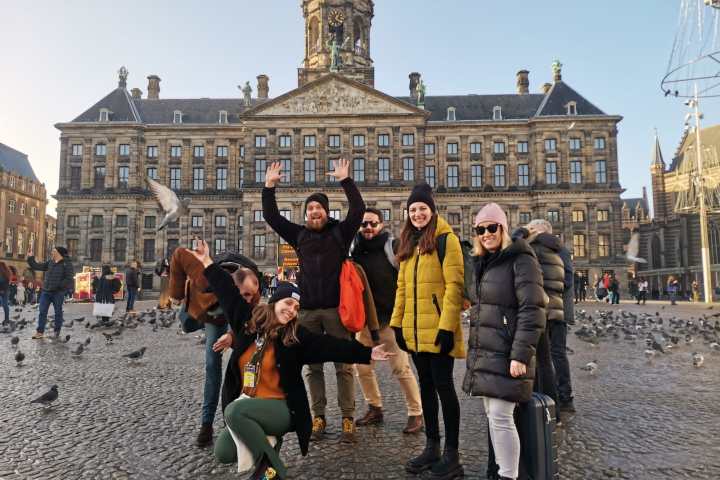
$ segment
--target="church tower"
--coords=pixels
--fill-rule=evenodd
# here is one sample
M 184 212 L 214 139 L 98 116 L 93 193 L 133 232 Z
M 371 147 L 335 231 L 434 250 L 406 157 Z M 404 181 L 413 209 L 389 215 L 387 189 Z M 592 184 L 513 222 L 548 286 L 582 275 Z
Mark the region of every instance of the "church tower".
M 374 71 L 373 62 L 370 56 L 370 35 L 372 19 L 374 15 L 374 2 L 370 0 L 302 0 L 302 8 L 305 21 L 305 55 L 303 66 L 298 69 L 298 86 L 301 86 L 331 72 L 335 72 L 374 87 Z
M 656 131 L 655 136 L 655 140 L 652 151 L 651 158 L 652 163 L 650 168 L 651 176 L 651 186 L 652 190 L 654 218 L 659 221 L 666 221 L 669 213 L 668 208 L 665 189 L 664 175 L 665 171 L 665 163 L 662 154 L 659 139 Z

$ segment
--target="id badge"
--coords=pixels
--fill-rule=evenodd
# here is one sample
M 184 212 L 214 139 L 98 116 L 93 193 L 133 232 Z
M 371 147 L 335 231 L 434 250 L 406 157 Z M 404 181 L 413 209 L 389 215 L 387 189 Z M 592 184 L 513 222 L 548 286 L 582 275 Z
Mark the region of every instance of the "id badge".
M 243 388 L 255 388 L 257 380 L 257 369 L 256 365 L 251 364 L 247 364 L 244 368 L 243 375 Z

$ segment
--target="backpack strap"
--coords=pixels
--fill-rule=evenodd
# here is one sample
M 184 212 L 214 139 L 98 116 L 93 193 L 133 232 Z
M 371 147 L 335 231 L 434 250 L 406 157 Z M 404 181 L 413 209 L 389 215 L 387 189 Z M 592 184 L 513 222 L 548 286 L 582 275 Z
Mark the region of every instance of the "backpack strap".
M 437 241 L 437 252 L 441 267 L 442 266 L 445 258 L 446 250 L 447 236 L 448 238 L 449 233 L 445 233 L 438 236 Z

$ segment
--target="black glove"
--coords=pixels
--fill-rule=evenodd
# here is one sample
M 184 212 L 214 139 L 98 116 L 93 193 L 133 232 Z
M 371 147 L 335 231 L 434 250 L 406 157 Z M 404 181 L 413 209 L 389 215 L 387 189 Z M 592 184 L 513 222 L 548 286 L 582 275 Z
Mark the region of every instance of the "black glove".
M 370 330 L 370 333 L 373 345 L 376 346 L 380 345 L 380 340 L 379 331 L 377 330 Z
M 436 346 L 440 344 L 440 353 L 445 355 L 449 354 L 452 350 L 454 346 L 454 333 L 450 331 L 439 329 L 434 343 Z
M 395 335 L 397 346 L 402 350 L 409 353 L 409 351 L 402 332 L 402 329 L 398 327 L 392 327 L 393 330 Z

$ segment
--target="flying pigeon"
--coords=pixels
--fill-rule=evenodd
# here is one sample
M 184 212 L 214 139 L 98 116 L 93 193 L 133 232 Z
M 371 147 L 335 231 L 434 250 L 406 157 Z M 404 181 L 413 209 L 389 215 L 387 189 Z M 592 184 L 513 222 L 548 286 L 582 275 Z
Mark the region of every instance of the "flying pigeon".
M 58 385 L 53 385 L 50 390 L 33 400 L 29 403 L 40 403 L 47 407 L 51 405 L 58 397 Z
M 180 201 L 174 191 L 167 187 L 151 179 L 146 177 L 148 183 L 152 192 L 166 215 L 163 219 L 157 230 L 160 231 L 169 224 L 174 222 L 184 215 L 188 213 L 188 207 L 190 203 L 189 199 Z
M 648 263 L 645 259 L 638 257 L 640 245 L 640 233 L 636 231 L 637 232 L 632 233 L 630 240 L 627 246 L 627 251 L 626 256 L 627 260 L 631 262 L 642 263 Z

